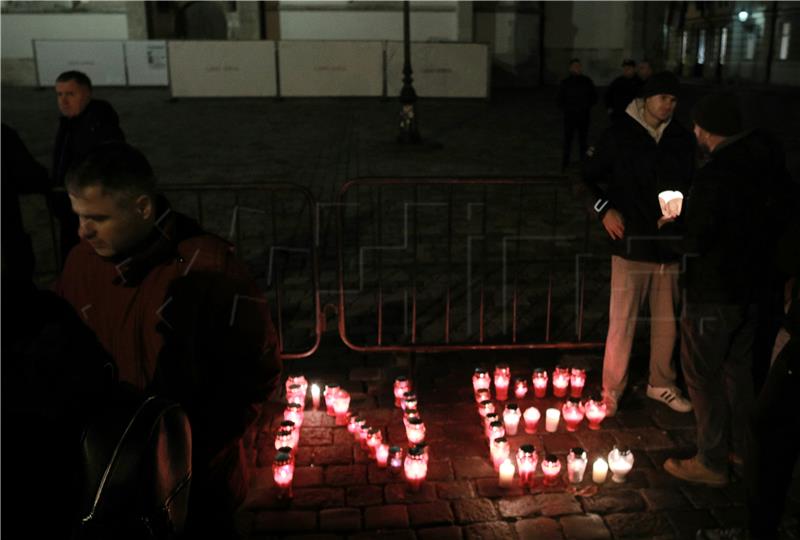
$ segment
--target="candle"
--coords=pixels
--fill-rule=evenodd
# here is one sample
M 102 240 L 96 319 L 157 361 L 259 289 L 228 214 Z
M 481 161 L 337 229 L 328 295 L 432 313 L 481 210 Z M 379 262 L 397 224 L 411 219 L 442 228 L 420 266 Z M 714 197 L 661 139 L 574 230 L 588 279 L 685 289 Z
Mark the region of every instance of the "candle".
M 588 422 L 589 429 L 596 430 L 600 429 L 600 425 L 606 416 L 607 410 L 606 405 L 600 396 L 592 396 L 589 401 L 585 404 L 585 416 Z
M 302 425 L 304 417 L 304 413 L 303 409 L 299 404 L 295 403 L 289 403 L 284 410 L 284 420 L 292 421 L 299 429 Z
M 546 410 L 546 432 L 556 432 L 557 430 L 560 418 L 560 411 L 554 408 L 550 408 Z
M 489 389 L 491 384 L 491 379 L 487 370 L 482 368 L 475 368 L 474 373 L 472 379 L 474 392 L 478 393 L 478 390 L 483 389 Z
M 295 443 L 293 434 L 292 430 L 288 429 L 279 429 L 276 434 L 275 441 L 275 448 L 278 449 L 284 447 L 294 449 Z
M 582 394 L 586 379 L 586 373 L 585 369 L 579 368 L 572 368 L 570 372 L 570 393 L 571 397 L 580 398 Z
M 375 452 L 375 456 L 377 463 L 378 467 L 382 468 L 386 468 L 388 463 L 389 451 L 389 447 L 386 443 L 381 443 L 376 447 Z
M 537 398 L 544 398 L 546 394 L 547 387 L 548 381 L 548 377 L 547 373 L 544 369 L 538 368 L 534 370 L 532 377 L 532 381 L 534 388 L 534 396 Z
M 515 470 L 514 466 L 510 459 L 506 459 L 499 465 L 499 487 L 506 488 L 512 487 Z
M 296 404 L 303 408 L 305 404 L 305 395 L 302 391 L 300 385 L 296 384 L 293 384 L 288 387 L 287 394 L 287 402 L 291 404 Z
M 379 428 L 372 428 L 368 431 L 367 438 L 367 446 L 370 458 L 376 459 L 376 455 L 377 447 L 382 444 L 382 434 Z
M 481 388 L 475 392 L 476 403 L 480 404 L 483 401 L 491 400 L 491 391 L 487 388 Z
M 405 477 L 412 491 L 419 491 L 421 484 L 425 479 L 427 475 L 427 461 L 424 456 L 424 450 L 419 447 L 412 447 L 405 458 L 404 465 Z
M 490 452 L 493 464 L 496 471 L 498 471 L 502 462 L 508 458 L 510 454 L 510 449 L 508 441 L 505 437 L 500 437 L 493 439 Z
M 338 392 L 340 388 L 338 384 L 325 384 L 324 396 L 326 405 L 326 411 L 329 416 L 335 416 L 335 412 L 333 407 L 333 403 L 335 398 L 336 392 Z
M 536 407 L 531 407 L 526 409 L 523 415 L 524 420 L 525 424 L 525 433 L 536 433 L 538 423 L 540 419 L 541 415 L 539 411 Z
M 484 419 L 484 434 L 487 439 L 491 442 L 491 427 L 492 423 L 500 420 L 499 414 L 495 413 L 488 413 Z
M 505 426 L 505 430 L 506 434 L 512 436 L 517 434 L 518 427 L 521 417 L 521 413 L 518 405 L 514 403 L 506 405 L 503 415 L 503 419 Z
M 408 410 L 416 410 L 418 402 L 416 394 L 412 392 L 405 392 L 401 401 L 401 407 L 404 412 Z
M 479 412 L 482 417 L 486 417 L 486 414 L 495 412 L 495 407 L 493 402 L 488 400 L 483 400 L 479 405 Z
M 491 442 L 498 438 L 505 437 L 506 435 L 504 426 L 503 422 L 495 421 L 490 424 L 489 436 L 488 437 Z
M 297 446 L 299 439 L 299 429 L 293 421 L 285 420 L 280 423 L 278 430 L 287 430 L 291 431 L 292 435 L 293 442 L 293 446 Z
M 495 367 L 494 378 L 496 396 L 499 401 L 505 401 L 508 397 L 508 389 L 510 381 L 510 366 L 502 364 Z
M 570 397 L 562 406 L 562 416 L 563 416 L 567 431 L 574 432 L 582 421 L 584 417 L 584 410 L 582 405 L 578 399 Z
M 336 419 L 336 425 L 341 426 L 347 425 L 348 421 L 347 413 L 349 409 L 350 399 L 350 394 L 344 390 L 339 390 L 336 394 L 333 400 L 333 406 Z
M 359 417 L 355 417 L 353 429 L 352 433 L 356 442 L 360 441 L 362 431 L 366 428 L 367 424 L 366 418 L 358 416 Z
M 520 400 L 524 398 L 528 392 L 528 388 L 527 381 L 523 378 L 517 377 L 514 381 L 514 393 L 516 398 Z
M 367 445 L 367 439 L 371 426 L 367 425 L 366 422 L 360 428 L 358 441 L 362 449 L 366 451 L 368 450 Z
M 359 427 L 359 421 L 363 419 L 354 413 L 350 417 L 348 421 L 347 429 L 349 433 L 354 434 Z
M 393 391 L 395 398 L 395 407 L 401 407 L 403 397 L 405 393 L 411 391 L 411 383 L 407 377 L 403 376 L 399 376 L 395 378 Z
M 417 444 L 425 440 L 426 427 L 420 417 L 410 418 L 406 426 L 406 435 L 409 443 Z
M 557 456 L 553 454 L 548 454 L 542 463 L 542 470 L 544 478 L 544 485 L 554 485 L 558 480 L 558 476 L 561 470 L 561 464 Z
M 626 448 L 620 449 L 615 446 L 608 456 L 608 466 L 612 473 L 612 481 L 619 483 L 625 482 L 626 477 L 632 468 L 633 467 L 634 459 L 632 452 Z
M 404 461 L 403 448 L 396 446 L 391 446 L 388 451 L 389 452 L 388 463 L 389 461 L 390 472 L 395 475 L 399 474 L 404 465 Z
M 533 484 L 535 472 L 538 461 L 538 455 L 533 445 L 529 444 L 521 445 L 516 455 L 517 462 L 517 466 L 519 473 L 521 486 L 528 486 Z
M 308 386 L 308 382 L 303 374 L 289 374 L 287 378 L 285 385 L 288 396 L 289 392 L 290 386 L 298 385 L 298 391 L 302 394 L 304 399 L 307 392 Z
M 582 482 L 588 461 L 587 453 L 582 447 L 576 447 L 571 449 L 571 450 L 567 457 L 567 466 L 568 478 L 571 483 L 578 483 Z
M 594 461 L 593 465 L 592 474 L 592 480 L 596 483 L 600 484 L 605 482 L 608 470 L 608 464 L 603 458 L 599 458 Z
M 418 418 L 420 417 L 419 413 L 417 409 L 406 409 L 403 414 L 404 425 L 407 425 L 408 421 L 414 418 Z
M 320 403 L 320 387 L 316 384 L 312 384 L 311 387 L 312 405 L 314 410 L 318 410 Z
M 272 467 L 273 471 L 273 478 L 276 485 L 279 489 L 279 498 L 290 497 L 292 496 L 291 488 L 294 470 L 294 463 L 291 454 L 279 451 L 275 456 Z
M 557 367 L 554 368 L 553 377 L 553 395 L 556 397 L 565 397 L 567 393 L 567 388 L 570 381 L 570 372 L 568 368 Z

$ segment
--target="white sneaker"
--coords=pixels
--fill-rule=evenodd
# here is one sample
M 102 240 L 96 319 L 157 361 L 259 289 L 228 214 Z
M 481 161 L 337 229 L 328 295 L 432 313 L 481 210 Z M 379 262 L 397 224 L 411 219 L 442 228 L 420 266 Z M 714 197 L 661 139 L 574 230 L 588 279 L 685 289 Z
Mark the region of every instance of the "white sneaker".
M 650 398 L 664 403 L 672 409 L 678 412 L 685 413 L 691 412 L 693 409 L 691 402 L 681 395 L 680 391 L 674 387 L 655 387 L 648 384 L 646 394 Z

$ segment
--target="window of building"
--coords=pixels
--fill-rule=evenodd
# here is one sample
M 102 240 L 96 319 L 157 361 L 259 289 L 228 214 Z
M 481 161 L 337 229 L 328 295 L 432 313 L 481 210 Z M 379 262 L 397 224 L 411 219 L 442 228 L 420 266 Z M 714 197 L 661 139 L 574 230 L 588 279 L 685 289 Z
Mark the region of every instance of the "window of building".
M 685 30 L 682 35 L 681 44 L 681 61 L 685 64 L 687 59 L 688 45 L 688 38 L 689 32 Z
M 719 63 L 724 66 L 727 52 L 727 48 L 728 30 L 726 26 L 721 29 L 720 43 L 719 58 Z
M 783 22 L 781 26 L 781 32 L 780 47 L 779 60 L 787 60 L 789 53 L 789 48 L 791 28 L 791 22 Z
M 698 37 L 697 60 L 697 64 L 704 64 L 705 60 L 706 46 L 705 47 L 706 37 L 706 29 L 700 29 Z

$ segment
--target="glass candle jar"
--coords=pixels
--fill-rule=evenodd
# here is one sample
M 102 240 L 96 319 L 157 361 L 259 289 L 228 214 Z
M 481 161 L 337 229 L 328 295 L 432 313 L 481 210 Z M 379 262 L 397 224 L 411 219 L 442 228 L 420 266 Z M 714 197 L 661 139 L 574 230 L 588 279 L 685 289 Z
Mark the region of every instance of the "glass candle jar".
M 504 488 L 509 488 L 513 486 L 513 481 L 515 470 L 514 464 L 511 460 L 507 458 L 502 462 L 498 468 L 499 476 L 498 483 L 499 487 Z
M 491 423 L 489 430 L 489 440 L 492 441 L 498 438 L 506 436 L 504 424 L 498 420 Z
M 529 444 L 520 445 L 516 455 L 517 465 L 521 486 L 529 486 L 533 484 L 536 469 L 538 462 L 538 455 L 533 445 Z
M 479 412 L 481 416 L 485 418 L 486 414 L 496 412 L 495 406 L 493 402 L 489 400 L 483 400 L 479 405 Z
M 600 484 L 604 483 L 606 480 L 608 469 L 608 465 L 606 461 L 602 458 L 598 458 L 593 462 L 592 477 L 593 482 Z
M 355 418 L 353 432 L 354 439 L 356 442 L 360 442 L 361 436 L 362 431 L 366 428 L 368 429 L 367 424 L 367 420 L 363 417 L 359 416 Z
M 509 365 L 502 364 L 495 367 L 494 376 L 495 391 L 497 400 L 504 401 L 508 399 L 508 390 L 511 378 Z
M 294 385 L 298 385 L 298 389 L 304 398 L 306 397 L 308 386 L 308 382 L 304 375 L 300 374 L 289 374 L 285 384 L 287 396 L 289 394 L 289 390 L 290 386 Z
M 540 411 L 535 407 L 531 407 L 526 409 L 523 415 L 525 426 L 525 432 L 530 434 L 535 433 L 537 429 L 538 423 L 541 417 Z
M 340 385 L 333 383 L 325 385 L 324 395 L 326 407 L 326 411 L 329 416 L 335 416 L 335 412 L 333 406 L 336 393 L 340 390 Z
M 388 451 L 388 462 L 389 468 L 391 473 L 395 475 L 399 475 L 403 468 L 404 464 L 404 453 L 402 448 L 397 446 L 391 446 Z
M 314 411 L 319 409 L 321 393 L 319 385 L 315 384 L 312 384 L 311 387 L 312 405 Z
M 288 385 L 287 392 L 287 403 L 292 404 L 297 404 L 303 409 L 305 405 L 305 395 L 302 391 L 300 385 L 296 384 Z
M 545 485 L 553 485 L 557 483 L 561 469 L 561 463 L 557 456 L 553 454 L 548 454 L 545 458 L 542 463 L 543 481 Z
M 547 432 L 557 432 L 558 426 L 560 419 L 560 410 L 555 408 L 548 408 L 546 411 L 546 423 L 545 428 Z
M 375 457 L 378 467 L 382 468 L 386 468 L 388 463 L 389 455 L 389 447 L 386 443 L 381 443 L 375 450 Z
M 491 378 L 487 369 L 481 368 L 475 368 L 472 378 L 473 388 L 474 392 L 476 392 L 480 389 L 489 389 L 491 385 Z
M 284 410 L 284 419 L 291 421 L 299 428 L 301 427 L 304 419 L 304 412 L 302 408 L 299 404 L 295 403 L 288 403 Z
M 580 447 L 576 447 L 571 449 L 567 457 L 567 469 L 569 482 L 576 484 L 582 482 L 588 462 L 588 457 L 586 451 Z
M 625 482 L 626 477 L 633 467 L 634 461 L 633 453 L 627 448 L 619 448 L 615 446 L 608 456 L 608 466 L 612 474 L 612 481 L 619 483 Z
M 408 410 L 416 410 L 418 403 L 416 394 L 412 392 L 405 392 L 401 401 L 401 407 L 404 412 Z
M 274 444 L 276 449 L 287 447 L 293 450 L 295 446 L 294 436 L 292 430 L 288 429 L 278 429 L 275 438 Z
M 553 395 L 556 397 L 566 397 L 570 379 L 570 369 L 558 366 L 554 370 L 552 379 L 553 391 Z
M 488 413 L 484 419 L 484 435 L 491 443 L 491 427 L 492 423 L 500 420 L 499 414 L 495 413 Z
M 395 399 L 395 406 L 399 408 L 402 404 L 403 395 L 407 392 L 411 392 L 411 382 L 407 377 L 403 376 L 399 376 L 395 378 L 393 390 L 394 395 Z
M 517 434 L 518 426 L 522 415 L 517 404 L 515 403 L 509 403 L 505 408 L 503 415 L 503 420 L 505 427 L 506 435 L 513 436 Z
M 538 368 L 534 370 L 532 377 L 532 382 L 534 389 L 534 394 L 535 398 L 545 398 L 548 384 L 548 375 L 546 371 L 542 368 Z
M 487 388 L 481 388 L 475 392 L 475 397 L 476 403 L 480 404 L 483 401 L 491 401 L 491 391 Z
M 524 399 L 528 391 L 528 385 L 526 379 L 518 377 L 514 379 L 514 393 L 515 397 L 519 400 Z
M 420 417 L 415 417 L 410 419 L 406 425 L 406 436 L 410 444 L 417 444 L 425 440 L 426 428 Z
M 404 465 L 405 476 L 409 486 L 412 491 L 419 491 L 421 485 L 427 475 L 428 462 L 425 458 L 423 448 L 415 447 L 410 449 L 405 458 Z
M 572 368 L 570 371 L 570 396 L 576 398 L 580 398 L 582 395 L 586 380 L 586 373 L 585 369 L 579 368 Z
M 567 431 L 573 432 L 577 430 L 584 417 L 584 410 L 583 406 L 577 398 L 569 398 L 562 406 L 561 414 L 564 419 Z
M 367 437 L 367 445 L 369 457 L 376 460 L 376 451 L 378 446 L 382 444 L 383 439 L 381 430 L 377 428 L 372 428 L 368 430 Z
M 495 471 L 498 471 L 501 463 L 510 456 L 510 446 L 507 439 L 504 437 L 500 437 L 492 440 L 490 453 Z
M 600 396 L 593 396 L 585 403 L 585 416 L 588 422 L 589 429 L 594 430 L 599 430 L 602 422 L 606 417 L 607 409 L 606 405 Z
M 339 389 L 334 398 L 334 403 L 333 403 L 336 420 L 336 425 L 341 426 L 347 425 L 348 419 L 347 414 L 349 410 L 350 399 L 350 395 L 347 391 Z
M 294 470 L 294 463 L 291 454 L 280 451 L 276 453 L 272 466 L 274 482 L 278 489 L 278 498 L 287 498 L 292 496 L 292 485 Z

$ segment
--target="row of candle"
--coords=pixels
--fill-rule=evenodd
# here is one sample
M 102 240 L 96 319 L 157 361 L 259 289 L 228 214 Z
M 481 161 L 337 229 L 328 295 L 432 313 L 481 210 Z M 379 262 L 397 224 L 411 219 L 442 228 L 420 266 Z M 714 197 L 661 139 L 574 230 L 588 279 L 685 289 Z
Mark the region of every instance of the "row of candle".
M 586 417 L 589 429 L 598 430 L 606 415 L 606 404 L 598 397 L 594 397 L 584 403 L 575 398 L 569 398 L 560 408 L 548 408 L 545 412 L 545 431 L 550 432 L 556 432 L 560 421 L 563 416 L 567 431 L 574 432 Z M 484 421 L 484 427 L 487 438 L 491 439 L 492 428 L 498 431 L 502 427 L 504 434 L 516 436 L 521 419 L 524 423 L 524 429 L 526 433 L 536 433 L 542 413 L 535 407 L 529 407 L 522 413 L 516 403 L 508 403 L 505 407 L 501 420 L 494 403 L 489 400 L 484 400 L 478 405 L 478 410 Z
M 483 368 L 476 368 L 472 377 L 473 389 L 477 398 L 489 392 L 493 381 L 497 400 L 504 401 L 508 399 L 508 393 L 511 380 L 511 371 L 508 365 L 503 364 L 495 367 L 493 377 L 491 377 L 489 371 Z M 558 366 L 553 370 L 552 378 L 553 396 L 558 397 L 566 397 L 568 389 L 571 397 L 581 398 L 586 380 L 586 371 L 581 368 L 569 368 Z M 535 398 L 545 398 L 549 379 L 547 371 L 538 368 L 533 371 L 531 379 Z M 517 399 L 522 399 L 528 394 L 528 384 L 526 378 L 518 377 L 514 379 L 513 391 Z
M 526 444 L 519 447 L 516 456 L 516 470 L 513 463 L 509 457 L 504 458 L 497 468 L 499 472 L 499 486 L 505 488 L 512 487 L 515 472 L 519 470 L 519 484 L 523 487 L 533 487 L 539 457 L 533 445 Z M 612 482 L 623 483 L 633 466 L 634 459 L 631 450 L 615 448 L 608 455 L 608 461 L 602 458 L 598 458 L 594 461 L 592 469 L 592 481 L 601 485 L 606 481 L 609 468 L 612 473 Z M 583 481 L 588 462 L 587 452 L 582 448 L 576 447 L 571 449 L 566 458 L 567 466 L 567 480 L 573 484 L 579 484 Z M 559 480 L 562 467 L 561 462 L 555 454 L 547 454 L 540 464 L 543 476 L 543 485 L 548 486 L 556 485 Z

